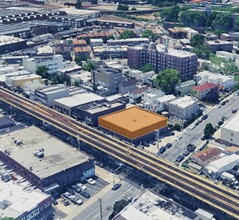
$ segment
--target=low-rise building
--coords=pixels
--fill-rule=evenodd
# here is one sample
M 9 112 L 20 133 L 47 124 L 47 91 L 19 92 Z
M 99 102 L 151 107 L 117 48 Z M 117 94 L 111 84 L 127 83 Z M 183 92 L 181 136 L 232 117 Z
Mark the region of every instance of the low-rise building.
M 50 107 L 53 107 L 53 101 L 60 98 L 67 97 L 70 95 L 69 90 L 70 89 L 65 86 L 66 85 L 62 85 L 58 84 L 60 85 L 54 85 L 50 86 L 35 90 L 32 98 L 33 99 L 36 101 L 41 102 L 41 103 L 46 105 Z
M 127 50 L 128 46 L 124 46 L 126 45 L 122 46 L 94 46 L 93 48 L 94 56 L 96 57 L 100 57 L 102 59 L 107 59 L 111 58 L 113 59 L 117 58 L 124 59 L 122 58 L 127 58 Z
M 197 100 L 189 96 L 186 96 L 182 97 L 170 102 L 168 105 L 168 110 L 170 115 L 177 118 L 184 120 L 188 120 L 197 115 L 199 110 L 199 106 Z
M 103 116 L 99 118 L 99 126 L 104 129 L 130 142 L 136 143 L 140 143 L 140 141 L 150 140 L 155 139 L 157 133 L 163 133 L 167 130 L 167 126 L 168 118 L 152 112 L 136 107 L 132 107 L 124 110 L 118 111 L 114 113 Z
M 74 50 L 75 56 L 79 58 L 81 60 L 88 60 L 86 59 L 90 58 L 91 49 L 88 47 L 75 47 Z
M 0 54 L 8 53 L 24 49 L 27 47 L 26 40 L 23 40 L 23 39 L 10 36 L 8 36 L 0 35 Z
M 185 28 L 170 28 L 168 29 L 169 35 L 169 36 L 175 39 L 180 39 L 188 37 L 187 36 L 187 32 L 183 29 Z
M 117 101 L 110 102 L 108 101 L 104 101 L 106 102 L 99 103 L 95 103 L 95 102 L 83 105 L 80 106 L 75 108 L 72 113 L 72 116 L 77 119 L 85 122 L 86 124 L 96 126 L 98 125 L 98 121 L 99 117 L 121 110 L 125 109 L 126 105 L 125 103 Z
M 66 187 L 76 183 L 77 182 L 82 181 L 86 178 L 94 176 L 95 173 L 94 160 L 88 156 L 82 153 L 63 142 L 42 131 L 42 130 L 34 126 L 30 126 L 30 127 L 8 133 L 1 136 L 1 139 L 5 144 L 0 146 L 0 160 L 6 164 L 11 169 L 27 180 L 33 185 L 39 188 L 43 191 L 50 194 L 62 190 Z
M 89 103 L 95 103 L 93 102 L 99 103 L 105 101 L 105 98 L 102 97 L 93 93 L 91 93 L 84 91 L 79 91 L 79 92 L 73 95 L 67 97 L 56 99 L 54 100 L 53 104 L 53 108 L 57 111 L 67 115 L 72 115 L 73 109 L 79 106 Z
M 210 163 L 205 167 L 205 171 L 204 171 L 206 174 L 207 175 L 214 179 L 214 178 L 218 178 L 222 172 L 228 171 L 234 168 L 234 167 L 239 165 L 239 155 L 235 154 L 227 156 L 224 156 Z
M 210 83 L 217 84 L 219 86 L 224 88 L 225 89 L 232 89 L 232 88 L 234 85 L 235 84 L 234 77 L 232 76 L 225 75 L 213 73 L 208 71 L 204 71 L 197 73 L 194 77 L 194 78 L 198 85 L 201 85 L 206 83 Z
M 112 46 L 125 45 L 129 46 L 133 46 L 143 44 L 147 44 L 149 43 L 149 39 L 147 38 L 128 38 L 126 39 L 121 39 L 117 40 L 111 39 L 107 41 L 107 45 Z
M 228 41 L 216 40 L 209 40 L 211 41 L 207 41 L 206 40 L 205 45 L 209 46 L 211 50 L 215 53 L 217 51 L 223 51 L 232 52 L 233 46 L 233 42 Z
M 176 92 L 180 95 L 183 95 L 190 94 L 192 87 L 196 85 L 196 82 L 193 80 L 190 80 L 183 82 L 176 86 L 175 88 Z
M 239 113 L 236 114 L 221 126 L 221 135 L 220 139 L 226 143 L 228 145 L 232 145 L 239 146 L 239 126 L 238 128 L 239 120 Z
M 99 46 L 103 46 L 104 42 L 103 44 L 103 39 L 90 39 L 90 44 L 92 47 Z
M 33 189 L 26 190 L 25 187 L 11 181 L 7 183 L 0 181 L 0 199 L 1 209 L 0 218 L 9 218 L 25 220 L 26 219 L 46 219 L 50 218 L 54 211 L 51 204 L 51 196 L 44 193 L 39 190 Z
M 25 69 L 32 73 L 36 73 L 38 67 L 43 66 L 47 67 L 48 69 L 48 73 L 51 74 L 56 74 L 60 68 L 61 70 L 65 65 L 63 61 L 63 56 L 61 55 L 52 55 L 54 56 L 43 57 L 39 57 L 24 59 L 23 62 L 24 69 Z
M 222 151 L 218 148 L 215 148 L 209 147 L 205 149 L 195 154 L 194 154 L 190 157 L 191 161 L 195 163 L 204 167 L 210 163 L 211 162 L 215 160 L 219 159 Z
M 212 101 L 217 101 L 219 96 L 219 86 L 217 84 L 211 83 L 205 83 L 203 84 L 198 86 L 194 86 L 192 89 L 192 95 L 200 100 Z

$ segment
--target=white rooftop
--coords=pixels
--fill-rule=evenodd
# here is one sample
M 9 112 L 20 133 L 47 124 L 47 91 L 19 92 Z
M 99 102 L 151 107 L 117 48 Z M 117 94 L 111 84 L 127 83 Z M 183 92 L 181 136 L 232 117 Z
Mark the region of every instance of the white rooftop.
M 211 79 L 216 79 L 214 80 L 218 79 L 223 80 L 223 81 L 235 79 L 234 78 L 233 76 L 224 75 L 216 73 L 211 73 L 213 72 L 207 71 L 206 70 L 201 72 L 200 72 L 195 75 L 197 78 L 197 76 L 202 77 L 207 77 Z
M 16 76 L 26 74 L 32 74 L 28 71 L 26 70 L 21 70 L 13 72 L 12 72 L 5 74 L 0 74 L 0 82 L 5 82 L 6 81 L 6 77 L 9 76 Z
M 194 104 L 197 102 L 195 99 L 189 96 L 185 96 L 183 97 L 182 97 L 170 102 L 170 104 L 176 105 L 181 108 L 185 108 Z
M 15 37 L 10 36 L 0 35 L 0 46 L 13 43 L 24 41 L 23 39 Z
M 239 132 L 239 113 L 236 114 L 225 123 L 222 125 L 222 129 L 223 128 L 236 132 Z
M 193 53 L 181 50 L 179 50 L 168 48 L 167 50 L 167 54 L 173 56 L 183 58 L 192 57 L 190 56 L 195 56 L 195 54 Z M 157 50 L 160 52 L 164 52 L 165 50 L 165 46 L 161 45 L 157 45 Z
M 1 209 L 0 214 L 0 218 L 7 217 L 11 217 L 15 219 L 19 217 L 22 214 L 33 209 L 41 202 L 48 198 L 50 196 L 43 193 L 38 190 L 27 191 L 23 189 L 23 187 L 14 183 L 12 182 L 14 181 L 7 182 L 7 183 L 0 181 L 0 202 L 4 200 L 8 200 L 11 204 L 5 209 Z
M 89 93 L 85 92 L 87 93 L 82 93 L 78 94 L 68 97 L 66 97 L 58 99 L 55 100 L 55 103 L 66 106 L 70 108 L 82 105 L 88 103 L 101 100 L 104 100 L 104 97 L 97 95 L 93 93 Z
M 175 99 L 177 98 L 173 95 L 164 95 L 164 96 L 157 99 L 160 103 L 161 103 L 167 102 Z

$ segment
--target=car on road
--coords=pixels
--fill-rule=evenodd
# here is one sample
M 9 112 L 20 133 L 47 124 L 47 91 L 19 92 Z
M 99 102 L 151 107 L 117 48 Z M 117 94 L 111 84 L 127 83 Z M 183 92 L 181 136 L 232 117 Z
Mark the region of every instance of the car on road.
M 207 138 L 204 136 L 202 136 L 201 139 L 203 141 Z
M 179 163 L 184 159 L 184 156 L 182 155 L 180 155 L 176 158 L 176 162 Z
M 223 121 L 219 121 L 218 124 L 220 127 L 224 122 Z
M 96 183 L 96 181 L 91 178 L 90 178 L 86 180 L 88 184 L 89 183 L 91 185 L 95 185 Z
M 115 190 L 116 190 L 120 188 L 121 187 L 121 183 L 118 183 L 114 184 L 114 186 L 110 189 Z
M 67 191 L 69 191 L 64 194 L 69 193 L 73 195 L 75 194 L 75 191 L 72 189 L 68 187 L 67 186 Z
M 231 113 L 236 113 L 238 111 L 235 109 L 231 111 L 233 112 Z
M 194 151 L 196 148 L 196 146 L 192 144 L 188 144 L 186 148 L 189 152 L 194 152 Z
M 77 183 L 76 185 L 83 190 L 86 190 L 87 188 L 84 184 L 80 183 Z
M 220 105 L 225 105 L 227 103 L 224 101 L 220 103 L 222 104 Z
M 182 139 L 181 135 L 180 137 L 176 137 L 175 140 L 177 141 L 181 139 Z
M 90 198 L 90 194 L 89 193 L 85 191 L 81 191 L 80 194 L 81 195 L 86 198 Z
M 170 133 L 169 131 L 169 135 L 175 135 L 175 132 L 171 131 Z
M 203 115 L 202 118 L 202 120 L 206 120 L 208 117 L 208 115 Z

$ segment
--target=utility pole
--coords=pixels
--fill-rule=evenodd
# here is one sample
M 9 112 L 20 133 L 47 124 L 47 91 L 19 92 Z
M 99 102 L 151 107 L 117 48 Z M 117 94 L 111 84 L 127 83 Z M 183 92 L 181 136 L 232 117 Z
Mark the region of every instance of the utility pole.
M 98 198 L 100 209 L 100 220 L 104 219 L 103 218 L 102 209 L 102 199 L 100 198 Z

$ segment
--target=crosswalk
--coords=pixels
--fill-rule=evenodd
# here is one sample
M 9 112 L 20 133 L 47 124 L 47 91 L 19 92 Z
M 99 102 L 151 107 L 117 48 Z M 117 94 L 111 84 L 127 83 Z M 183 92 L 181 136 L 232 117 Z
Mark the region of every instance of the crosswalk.
M 141 189 L 131 185 L 130 183 L 124 182 L 123 181 L 122 187 L 123 185 L 124 189 L 126 189 L 123 194 L 123 197 L 127 198 L 131 197 L 129 198 L 136 198 L 140 196 L 144 191 L 144 189 Z

